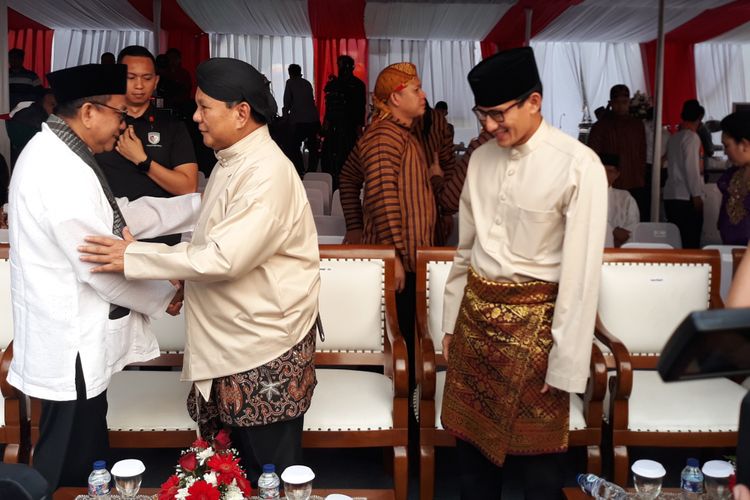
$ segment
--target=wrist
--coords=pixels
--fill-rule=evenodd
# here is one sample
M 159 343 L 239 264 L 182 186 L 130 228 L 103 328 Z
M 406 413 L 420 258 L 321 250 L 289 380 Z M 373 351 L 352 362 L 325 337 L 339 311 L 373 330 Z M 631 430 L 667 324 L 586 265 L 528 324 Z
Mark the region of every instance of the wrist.
M 146 154 L 144 160 L 136 164 L 136 168 L 137 168 L 139 172 L 146 174 L 148 173 L 151 167 L 152 161 L 152 160 L 148 154 Z

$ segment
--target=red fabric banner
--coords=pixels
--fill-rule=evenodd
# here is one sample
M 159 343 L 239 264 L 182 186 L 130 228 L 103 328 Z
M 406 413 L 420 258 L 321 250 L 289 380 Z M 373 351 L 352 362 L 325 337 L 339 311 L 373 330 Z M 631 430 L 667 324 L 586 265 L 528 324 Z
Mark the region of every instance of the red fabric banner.
M 51 71 L 52 43 L 54 31 L 28 18 L 13 10 L 8 7 L 8 49 L 19 48 L 25 51 L 24 67 L 33 71 L 39 76 L 44 86 L 48 86 L 46 75 Z
M 568 8 L 582 2 L 584 0 L 520 0 L 512 6 L 498 22 L 481 43 L 482 57 L 487 57 L 501 50 L 524 46 L 525 41 L 526 9 L 532 9 L 531 37 L 533 37 L 543 30 L 553 21 Z
M 308 0 L 308 12 L 313 38 L 314 70 L 315 80 L 314 84 L 316 101 L 322 119 L 325 113 L 325 106 L 323 89 L 330 76 L 337 74 L 337 58 L 341 55 L 349 55 L 354 59 L 355 65 L 354 74 L 368 86 L 368 59 L 367 42 L 364 24 L 365 0 Z

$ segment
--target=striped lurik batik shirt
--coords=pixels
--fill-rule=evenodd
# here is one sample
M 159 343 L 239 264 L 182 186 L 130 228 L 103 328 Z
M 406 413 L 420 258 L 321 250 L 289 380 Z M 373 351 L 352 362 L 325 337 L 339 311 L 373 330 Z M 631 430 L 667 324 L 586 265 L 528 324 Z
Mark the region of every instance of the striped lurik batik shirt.
M 363 231 L 362 241 L 366 244 L 391 244 L 395 246 L 406 271 L 415 271 L 416 247 L 432 245 L 436 212 L 433 192 L 429 182 L 427 165 L 422 149 L 408 128 L 398 123 L 392 118 L 374 121 L 358 142 L 348 160 L 349 174 L 354 176 L 353 182 L 345 182 L 347 173 L 341 172 L 341 198 L 349 230 L 361 227 Z M 358 188 L 362 174 L 364 178 L 364 194 L 362 207 L 357 203 L 359 198 Z

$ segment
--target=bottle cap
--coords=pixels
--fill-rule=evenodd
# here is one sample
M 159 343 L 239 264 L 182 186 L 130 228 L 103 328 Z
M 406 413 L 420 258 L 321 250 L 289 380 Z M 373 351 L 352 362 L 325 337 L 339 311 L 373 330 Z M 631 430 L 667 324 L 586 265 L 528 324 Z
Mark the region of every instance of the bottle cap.
M 325 497 L 325 500 L 353 500 L 352 497 L 351 497 L 347 495 L 334 493 L 329 495 Z
M 694 458 L 688 458 L 687 463 L 688 466 L 695 467 L 699 467 L 700 464 L 699 463 L 698 459 Z
M 728 462 L 720 460 L 712 460 L 704 463 L 702 470 L 705 476 L 708 476 L 714 478 L 726 478 L 730 476 L 734 473 L 734 469 L 732 465 Z
M 652 479 L 663 478 L 666 474 L 665 468 L 658 462 L 651 460 L 641 459 L 633 463 L 631 467 L 632 472 L 642 477 Z
M 106 469 L 106 461 L 102 460 L 98 460 L 94 462 L 93 465 L 94 470 L 105 469 Z
M 312 481 L 315 477 L 315 475 L 311 468 L 303 465 L 294 465 L 286 468 L 282 473 L 281 478 L 285 483 L 294 484 L 303 484 Z
M 117 462 L 112 466 L 111 475 L 123 478 L 126 477 L 133 477 L 141 474 L 146 470 L 143 462 L 137 459 L 125 459 Z
M 262 468 L 264 474 L 265 473 L 271 473 L 275 472 L 275 465 L 273 464 L 264 464 Z

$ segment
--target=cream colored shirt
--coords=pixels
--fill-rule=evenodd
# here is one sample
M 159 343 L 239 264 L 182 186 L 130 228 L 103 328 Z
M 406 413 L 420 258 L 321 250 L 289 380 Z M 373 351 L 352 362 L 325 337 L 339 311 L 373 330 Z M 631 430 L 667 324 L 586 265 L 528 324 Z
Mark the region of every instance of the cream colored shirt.
M 631 239 L 633 232 L 640 221 L 640 213 L 636 202 L 632 195 L 626 190 L 617 189 L 610 187 L 608 190 L 608 231 L 607 238 L 612 237 L 612 244 L 608 246 L 614 246 L 614 236 L 610 233 L 619 227 L 631 232 Z
M 204 381 L 198 385 L 205 397 L 209 394 L 211 379 L 249 370 L 273 360 L 301 341 L 313 326 L 317 315 L 320 280 L 318 242 L 313 218 L 302 183 L 292 164 L 271 139 L 267 127 L 263 126 L 230 147 L 216 153 L 218 160 L 207 185 L 199 217 L 191 243 L 184 242 L 172 247 L 150 243 L 134 243 L 128 247 L 125 256 L 125 274 L 128 279 L 186 279 L 186 346 L 182 378 L 189 381 Z
M 538 280 L 560 283 L 552 324 L 553 345 L 549 358 L 546 383 L 568 392 L 583 392 L 587 381 L 607 219 L 607 183 L 604 169 L 595 152 L 543 121 L 529 141 L 515 148 L 502 148 L 494 140 L 483 145 L 472 154 L 460 202 L 459 219 L 459 244 L 445 290 L 443 329 L 452 334 L 464 293 L 469 264 L 484 278 L 496 281 L 519 282 Z

